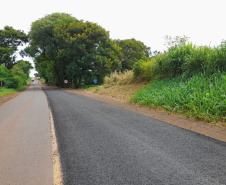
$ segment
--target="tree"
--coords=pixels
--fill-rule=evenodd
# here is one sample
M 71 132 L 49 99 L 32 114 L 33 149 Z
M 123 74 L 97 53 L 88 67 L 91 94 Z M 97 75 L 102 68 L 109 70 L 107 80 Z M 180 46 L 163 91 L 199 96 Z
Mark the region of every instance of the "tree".
M 11 72 L 13 77 L 14 78 L 18 80 L 18 85 L 21 86 L 25 85 L 26 84 L 27 76 L 23 71 L 18 65 L 14 65 L 12 69 L 11 68 Z
M 68 76 L 69 80 L 73 81 L 74 87 L 77 87 L 81 84 L 82 80 L 87 81 L 91 76 L 95 76 L 101 83 L 106 74 L 108 74 L 112 71 L 120 69 L 120 63 L 118 59 L 119 52 L 119 48 L 114 42 L 110 40 L 108 32 L 103 28 L 96 24 L 89 22 L 78 21 L 77 23 L 72 23 L 66 26 L 56 27 L 54 30 L 54 34 L 58 44 L 60 46 L 60 50 L 57 55 L 57 59 L 64 62 L 66 67 L 65 71 L 65 75 Z
M 73 22 L 77 22 L 77 19 L 73 17 L 68 14 L 62 13 L 53 13 L 55 14 L 48 15 L 43 18 L 36 21 L 32 23 L 31 30 L 29 33 L 30 43 L 30 44 L 23 52 L 23 54 L 28 55 L 35 58 L 35 65 L 38 66 L 36 69 L 43 78 L 48 82 L 47 76 L 54 76 L 55 79 L 56 77 L 57 85 L 62 86 L 63 82 L 65 66 L 59 65 L 59 62 L 56 57 L 58 52 L 59 52 L 59 47 L 54 36 L 53 29 L 58 26 L 63 25 L 67 25 Z M 51 61 L 54 62 L 54 72 L 46 71 L 47 63 Z M 48 75 L 44 74 L 46 73 L 50 74 Z M 44 66 L 43 70 L 42 66 Z
M 29 73 L 32 68 L 33 70 L 33 68 L 30 62 L 29 61 L 19 60 L 19 62 L 18 60 L 14 66 L 17 66 L 22 69 L 22 71 L 26 74 L 27 78 L 29 77 Z
M 24 44 L 28 42 L 28 38 L 26 34 L 22 31 L 13 29 L 12 27 L 6 26 L 5 25 L 4 30 L 0 30 L 0 64 L 4 64 L 8 69 L 11 69 L 15 61 L 15 58 L 14 53 L 17 51 L 18 47 L 18 46 L 22 46 Z
M 5 66 L 1 65 L 0 66 L 0 80 L 5 81 L 9 76 L 10 72 Z
M 138 41 L 133 38 L 133 39 L 120 40 L 116 40 L 116 44 L 123 49 L 120 51 L 122 52 L 122 56 L 120 59 L 120 60 L 122 64 L 122 71 L 127 70 L 131 70 L 133 66 L 134 63 L 142 58 L 151 56 L 150 55 L 150 47 L 147 47 L 143 42 L 139 41 Z
M 189 39 L 190 38 L 184 35 L 185 36 L 176 36 L 174 37 L 167 35 L 165 37 L 165 42 L 164 46 L 165 44 L 167 48 L 168 49 L 172 47 L 179 46 L 187 44 L 186 43 Z
M 29 35 L 31 42 L 28 50 L 35 58 L 35 64 L 38 71 L 44 78 L 48 78 L 47 72 L 55 77 L 56 82 L 58 86 L 62 87 L 64 84 L 63 82 L 65 78 L 68 78 L 70 84 L 72 84 L 76 87 L 80 86 L 82 81 L 86 81 L 93 75 L 100 79 L 103 79 L 104 75 L 108 73 L 112 70 L 120 68 L 120 63 L 117 59 L 119 54 L 119 47 L 116 46 L 114 42 L 110 40 L 108 32 L 104 29 L 96 24 L 93 23 L 80 21 L 73 17 L 67 14 L 54 13 L 34 22 L 32 25 Z M 51 62 L 51 70 L 46 71 L 48 62 Z
M 44 78 L 47 84 L 51 85 L 55 85 L 55 81 L 57 80 L 53 80 L 54 76 L 54 66 L 55 62 L 54 61 L 50 61 L 43 55 L 45 54 L 41 54 L 41 55 L 36 56 L 34 60 L 36 70 L 38 71 L 39 77 L 40 77 Z

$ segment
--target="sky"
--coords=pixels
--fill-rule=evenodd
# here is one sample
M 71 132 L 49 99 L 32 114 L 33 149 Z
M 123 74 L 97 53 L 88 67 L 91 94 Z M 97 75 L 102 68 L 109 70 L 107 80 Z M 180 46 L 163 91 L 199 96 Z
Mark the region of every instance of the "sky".
M 96 23 L 109 31 L 111 39 L 121 39 L 121 40 L 134 38 L 135 39 L 141 41 L 153 51 L 157 50 L 162 52 L 166 49 L 164 44 L 166 35 L 173 36 L 182 36 L 184 35 L 190 38 L 189 41 L 197 45 L 201 45 L 216 46 L 220 44 L 223 39 L 226 40 L 226 27 L 225 20 L 226 16 L 225 11 L 226 0 L 60 0 L 39 0 L 35 1 L 27 0 L 6 0 L 1 2 L 0 21 L 0 29 L 4 29 L 6 25 L 11 26 L 15 29 L 23 30 L 26 33 L 28 33 L 33 22 L 45 16 L 56 12 L 67 13 L 80 20 L 88 21 Z

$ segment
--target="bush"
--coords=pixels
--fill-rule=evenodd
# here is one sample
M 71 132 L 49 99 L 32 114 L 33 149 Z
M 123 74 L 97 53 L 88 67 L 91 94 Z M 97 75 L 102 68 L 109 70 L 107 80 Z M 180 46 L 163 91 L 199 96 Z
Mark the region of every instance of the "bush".
M 138 80 L 139 81 L 145 81 L 147 82 L 153 80 L 157 78 L 157 64 L 155 59 L 151 59 L 151 60 L 149 59 L 148 61 L 140 60 L 134 64 L 133 69 L 134 75 L 134 79 Z
M 14 77 L 16 76 L 6 79 L 5 84 L 6 82 L 5 87 L 10 88 L 15 88 L 15 89 L 19 87 L 19 82 L 20 84 L 18 77 Z
M 22 69 L 18 66 L 20 65 L 14 65 L 12 69 L 10 70 L 9 70 L 4 66 L 0 65 L 0 79 L 4 81 L 5 83 L 5 87 L 8 88 L 18 88 L 18 87 L 26 85 L 26 82 L 28 78 L 28 75 L 24 73 Z
M 18 80 L 19 86 L 24 86 L 26 83 L 26 81 L 28 77 L 18 65 L 15 65 L 11 70 L 11 74 L 12 74 L 14 78 Z

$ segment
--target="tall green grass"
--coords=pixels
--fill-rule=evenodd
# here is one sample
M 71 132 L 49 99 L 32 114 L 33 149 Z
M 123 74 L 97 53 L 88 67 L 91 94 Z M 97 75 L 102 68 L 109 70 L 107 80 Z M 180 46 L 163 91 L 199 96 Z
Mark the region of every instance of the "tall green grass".
M 183 78 L 189 78 L 196 74 L 200 73 L 204 73 L 210 75 L 218 71 L 222 71 L 220 72 L 226 71 L 226 42 L 223 42 L 217 47 L 212 48 L 207 46 L 197 46 L 192 44 L 192 43 L 176 45 L 169 48 L 167 52 L 161 53 L 151 59 L 147 60 L 140 60 L 135 63 L 133 67 L 134 74 L 134 78 L 137 80 L 149 81 L 180 76 L 183 76 Z
M 226 120 L 226 72 L 222 72 L 218 71 L 211 75 L 206 75 L 202 73 L 194 75 L 194 76 L 186 80 L 179 77 L 173 78 L 168 78 L 151 83 L 148 87 L 138 92 L 131 100 L 133 102 L 137 102 L 138 104 L 147 105 L 153 107 L 161 107 L 169 111 L 174 111 L 185 114 L 188 116 L 192 116 L 196 118 L 208 121 L 213 121 Z
M 156 68 L 157 70 L 157 66 L 158 67 L 155 59 L 150 60 L 149 58 L 140 59 L 140 60 L 134 64 L 133 69 L 134 79 L 136 79 L 136 81 L 143 81 L 147 82 L 151 80 L 149 79 L 157 79 L 157 77 L 156 75 L 158 74 Z
M 15 93 L 22 90 L 26 88 L 28 86 L 21 86 L 17 88 L 16 89 L 3 87 L 4 88 L 0 88 L 0 97 Z

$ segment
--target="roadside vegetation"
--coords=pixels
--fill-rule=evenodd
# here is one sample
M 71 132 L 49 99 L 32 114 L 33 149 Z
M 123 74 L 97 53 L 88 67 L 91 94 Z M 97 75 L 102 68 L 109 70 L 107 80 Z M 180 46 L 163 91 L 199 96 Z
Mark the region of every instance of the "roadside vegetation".
M 17 61 L 17 63 L 13 65 L 14 66 L 10 69 L 7 69 L 5 66 L 1 65 L 0 66 L 0 88 L 0 96 L 4 96 L 10 94 L 20 91 L 26 88 L 28 83 L 30 83 L 29 71 L 33 68 L 29 62 L 21 60 L 22 61 Z
M 29 71 L 32 67 L 28 61 L 15 61 L 15 53 L 18 47 L 29 41 L 29 45 L 24 50 L 20 51 L 21 56 L 29 56 L 33 58 L 38 75 L 43 83 L 53 86 L 55 85 L 61 88 L 85 88 L 100 94 L 109 94 L 113 97 L 117 96 L 124 100 L 147 106 L 161 108 L 171 112 L 175 112 L 182 113 L 188 116 L 211 122 L 222 122 L 224 125 L 226 121 L 226 41 L 222 41 L 220 45 L 215 47 L 203 46 L 197 46 L 188 42 L 188 37 L 174 37 L 166 36 L 166 51 L 162 52 L 154 51 L 152 53 L 150 47 L 145 46 L 144 43 L 134 39 L 116 40 L 110 39 L 109 32 L 97 24 L 77 19 L 68 14 L 62 13 L 53 13 L 42 18 L 32 23 L 30 32 L 27 36 L 22 31 L 13 29 L 12 27 L 6 26 L 4 30 L 0 30 L 0 73 L 0 79 L 4 84 L 3 90 L 10 89 L 20 89 L 25 85 L 29 75 Z M 64 84 L 65 79 L 68 83 Z
M 181 77 L 169 78 L 157 81 L 152 82 L 149 86 L 138 92 L 131 100 L 132 102 L 136 102 L 142 105 L 146 105 L 157 108 L 163 108 L 169 111 L 173 111 L 185 114 L 189 117 L 191 116 L 199 119 L 212 122 L 219 121 L 226 121 L 226 73 L 216 72 L 215 74 L 208 76 L 203 75 L 205 74 L 197 74 L 190 78 L 185 80 L 181 79 Z
M 33 68 L 29 62 L 27 61 L 22 60 L 16 61 L 16 57 L 15 54 L 18 50 L 18 47 L 28 42 L 28 38 L 26 34 L 20 30 L 16 30 L 11 27 L 7 26 L 2 30 L 0 30 L 0 89 L 0 96 L 2 96 L 16 92 L 21 90 L 25 88 L 27 83 L 27 80 L 29 80 L 29 71 Z
M 139 104 L 156 108 L 161 108 L 171 112 L 181 113 L 189 117 L 214 123 L 219 122 L 225 126 L 226 118 L 226 42 L 223 41 L 219 46 L 213 48 L 206 46 L 197 46 L 187 42 L 187 37 L 178 37 L 174 38 L 166 37 L 168 48 L 164 53 L 158 53 L 152 58 L 144 57 L 136 62 L 135 62 L 131 71 L 119 72 L 115 72 L 110 75 L 105 77 L 105 87 L 118 86 L 126 84 L 134 84 L 131 88 L 136 87 L 137 84 L 145 84 L 142 89 L 130 97 L 130 102 L 134 102 Z M 104 89 L 100 91 L 103 95 L 105 90 Z M 113 92 L 117 94 L 117 90 Z
M 146 46 L 141 42 L 134 39 L 120 40 L 112 40 L 109 35 L 109 32 L 97 24 L 91 22 L 80 20 L 65 13 L 53 13 L 42 18 L 32 23 L 30 31 L 28 35 L 30 41 L 29 45 L 22 53 L 34 58 L 35 66 L 39 76 L 45 79 L 45 82 L 49 85 L 56 85 L 61 88 L 65 88 L 69 87 L 74 88 L 80 88 L 87 85 L 93 84 L 94 79 L 96 79 L 98 85 L 102 84 L 105 76 L 115 71 L 122 71 L 128 69 L 132 69 L 133 63 L 145 56 L 149 57 L 150 48 Z M 64 84 L 65 78 L 68 82 L 68 84 Z
M 3 87 L 0 92 L 0 97 L 5 96 L 11 94 L 13 94 L 26 88 L 28 86 L 26 85 L 22 86 L 21 86 L 17 88 L 9 88 Z
M 133 82 L 134 82 L 134 74 L 132 70 L 127 70 L 123 72 L 118 72 L 116 71 L 112 72 L 109 76 L 105 76 L 104 81 L 105 84 L 108 85 L 106 84 L 115 85 L 115 84 L 122 85 L 129 84 Z

